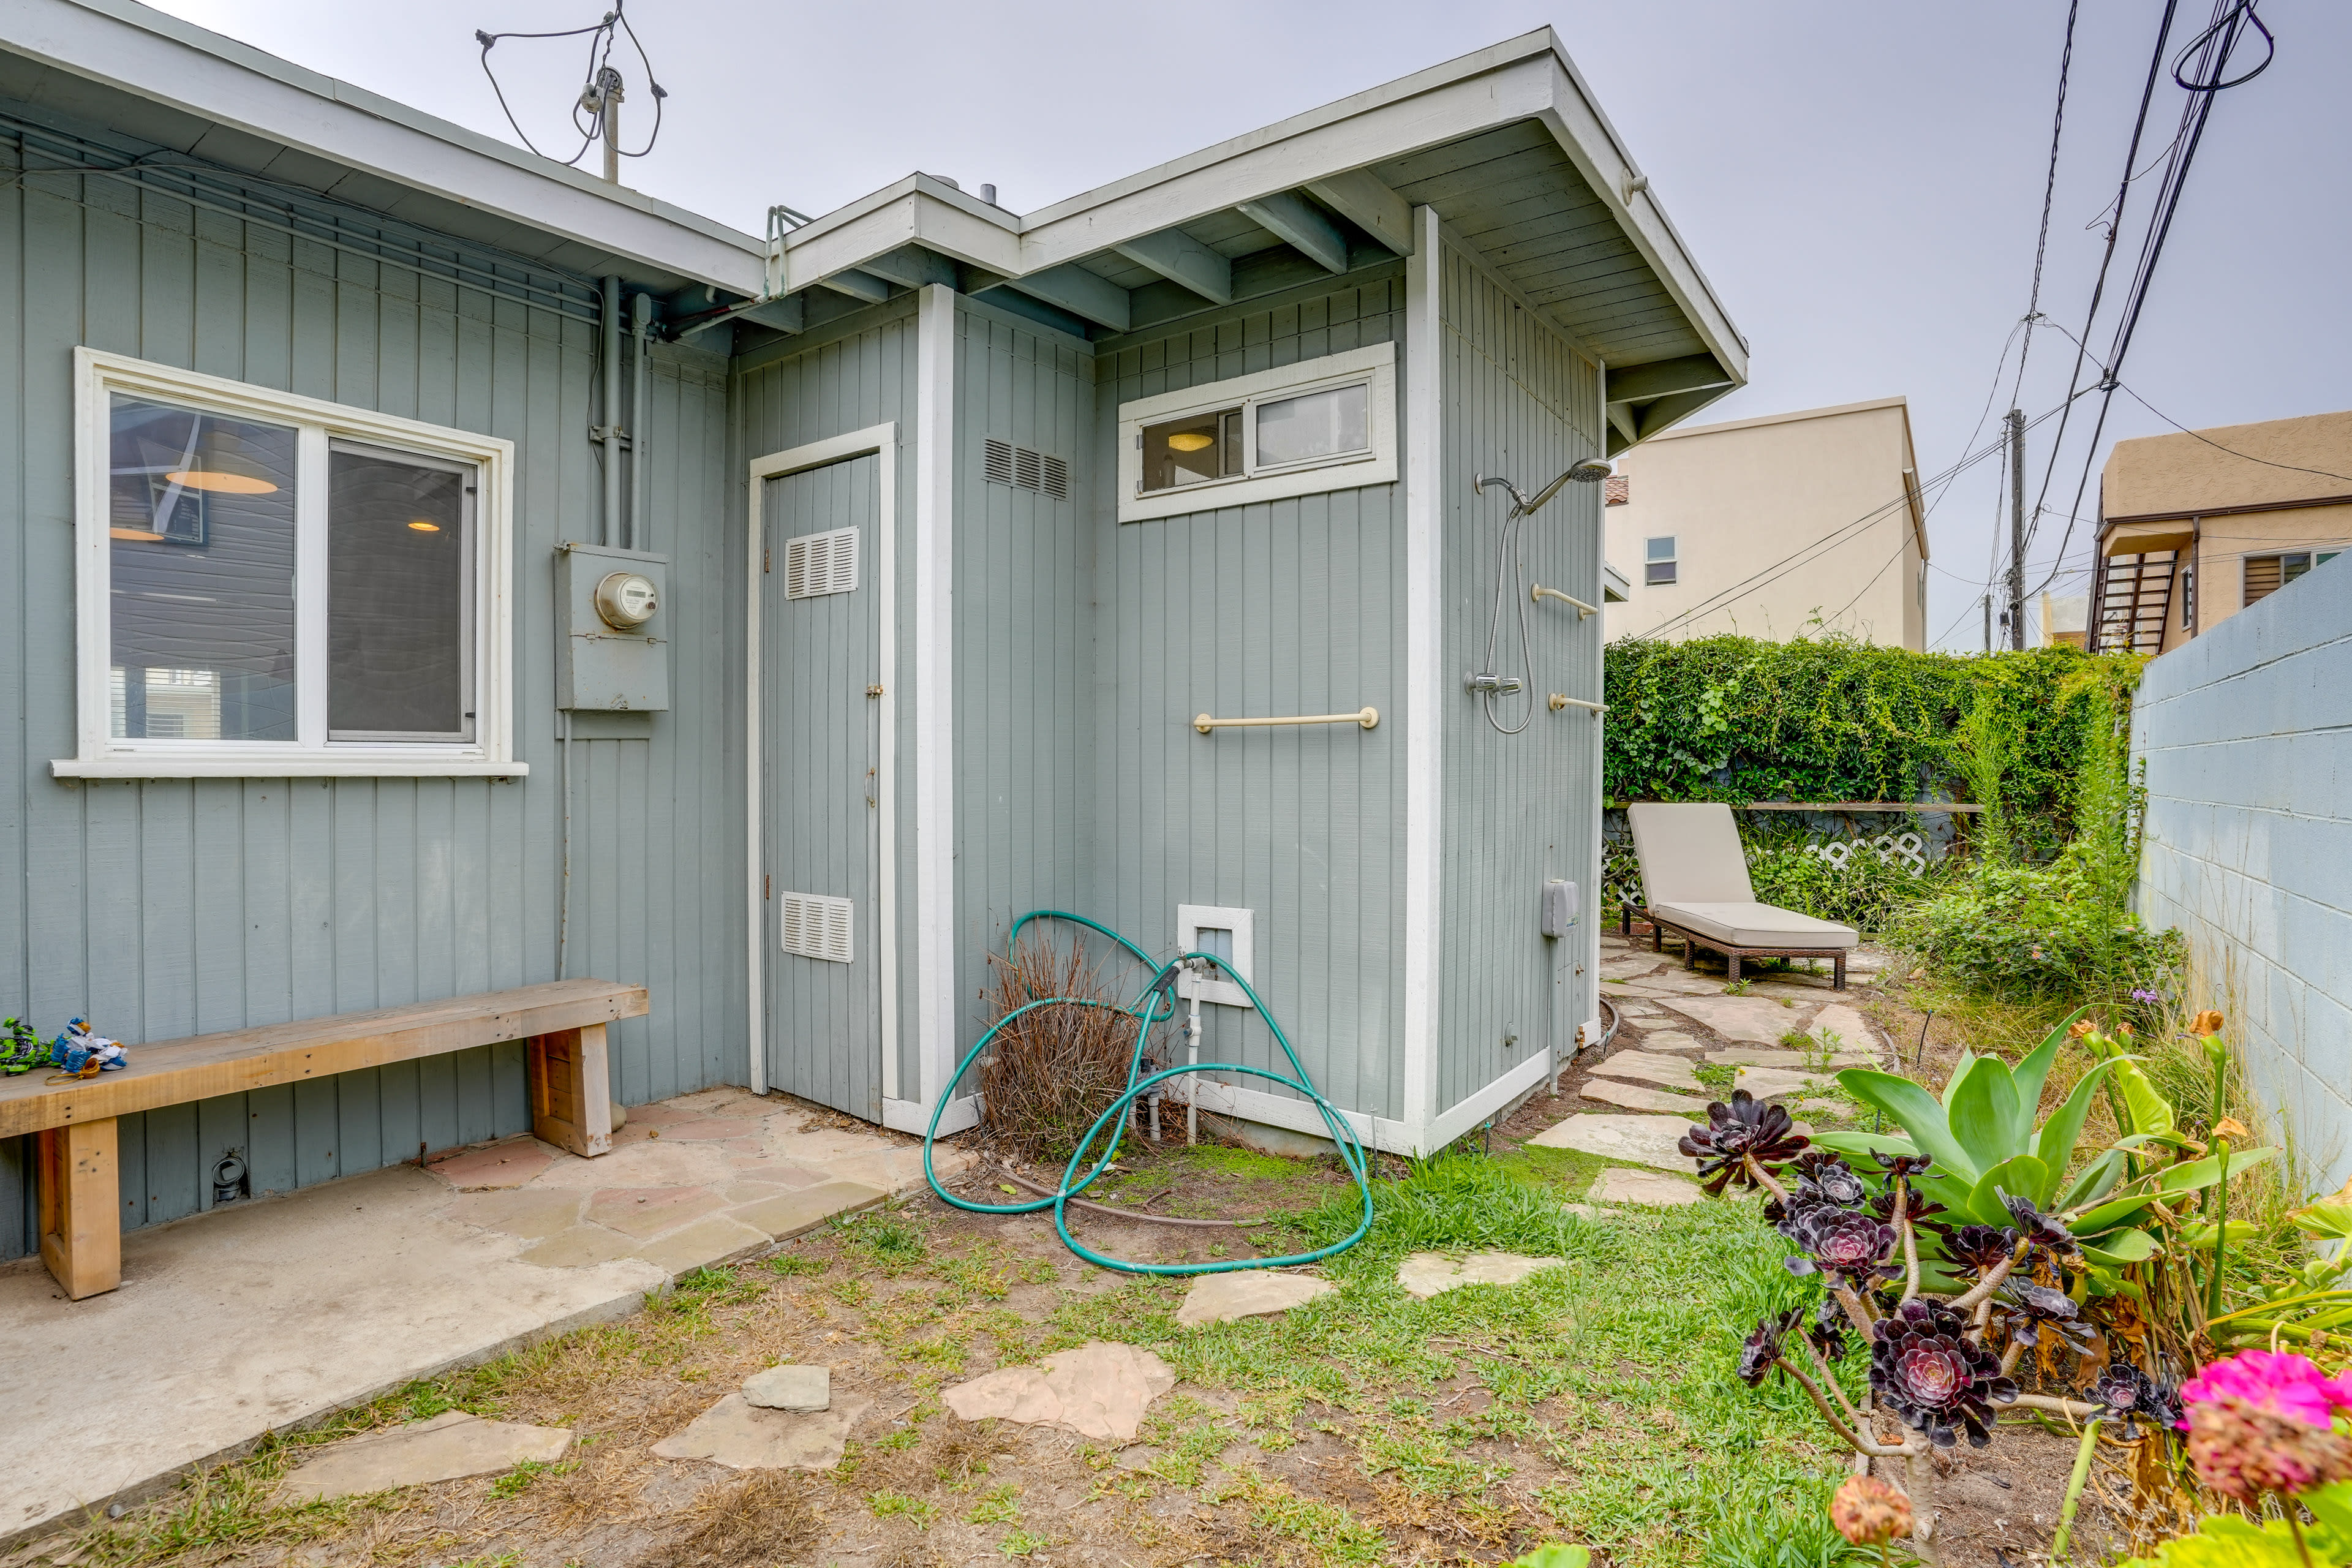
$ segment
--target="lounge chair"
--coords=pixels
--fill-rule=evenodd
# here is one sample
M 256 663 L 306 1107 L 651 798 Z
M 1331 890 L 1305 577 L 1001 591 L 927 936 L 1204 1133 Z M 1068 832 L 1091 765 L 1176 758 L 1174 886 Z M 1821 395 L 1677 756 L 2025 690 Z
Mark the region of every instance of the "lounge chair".
M 1653 925 L 1654 951 L 1663 952 L 1664 937 L 1670 931 L 1684 940 L 1685 968 L 1694 967 L 1696 949 L 1703 948 L 1726 955 L 1730 981 L 1738 981 L 1743 959 L 1759 957 L 1830 958 L 1833 966 L 1833 989 L 1844 990 L 1847 954 L 1860 940 L 1855 929 L 1757 901 L 1731 809 L 1720 803 L 1637 803 L 1627 808 L 1639 860 L 1646 910 L 1639 911 Z M 1626 907 L 1623 928 L 1629 936 L 1635 910 Z

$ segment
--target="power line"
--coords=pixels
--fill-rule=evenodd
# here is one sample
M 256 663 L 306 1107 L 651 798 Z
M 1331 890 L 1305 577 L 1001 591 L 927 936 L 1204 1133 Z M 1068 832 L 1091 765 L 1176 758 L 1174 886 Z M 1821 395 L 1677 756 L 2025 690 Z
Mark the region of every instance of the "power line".
M 639 58 L 655 103 L 655 121 L 645 146 L 634 152 L 615 146 L 609 150 L 612 156 L 635 158 L 648 155 L 659 137 L 667 91 L 654 77 L 648 54 L 624 14 L 625 0 L 614 0 L 613 8 L 597 23 L 578 28 L 543 32 L 492 32 L 478 28 L 474 36 L 480 47 L 479 63 L 514 133 L 533 154 L 574 166 L 594 142 L 606 133 L 606 121 L 602 110 L 604 93 L 618 89 L 619 75 L 610 68 L 610 55 L 620 33 L 625 32 Z M 572 127 L 582 135 L 581 146 L 569 157 L 559 161 L 537 147 L 520 126 L 489 63 L 490 50 L 503 39 L 546 40 L 589 37 L 585 86 L 572 106 Z M 583 126 L 580 114 L 594 101 L 591 122 Z
M 2056 92 L 2052 138 L 2028 308 L 2024 319 L 2025 335 L 2011 403 L 2015 407 L 2030 353 L 2032 325 L 2037 319 L 2040 289 L 2042 285 L 2059 158 L 2079 0 L 2070 0 Z

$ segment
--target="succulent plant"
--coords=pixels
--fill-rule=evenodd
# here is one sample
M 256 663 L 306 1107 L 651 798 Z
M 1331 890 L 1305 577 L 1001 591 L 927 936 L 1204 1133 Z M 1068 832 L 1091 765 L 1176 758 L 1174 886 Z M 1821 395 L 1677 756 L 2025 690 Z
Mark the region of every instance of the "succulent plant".
M 1748 1089 L 1735 1089 L 1730 1103 L 1715 1102 L 1708 1105 L 1708 1124 L 1693 1126 L 1679 1141 L 1680 1152 L 1697 1161 L 1701 1184 L 1709 1194 L 1719 1195 L 1727 1184 L 1758 1185 L 1747 1164 L 1751 1159 L 1758 1166 L 1775 1168 L 1785 1164 L 1809 1146 L 1809 1139 L 1793 1131 L 1793 1123 L 1787 1110 L 1776 1103 L 1757 1100 Z
M 1779 1314 L 1760 1320 L 1743 1344 L 1738 1365 L 1738 1375 L 1751 1387 L 1759 1385 L 1778 1362 L 1785 1336 L 1798 1326 L 1805 1315 L 1802 1308 L 1791 1308 Z
M 1981 1273 L 1989 1270 L 2013 1255 L 2018 1237 L 2015 1230 L 1976 1224 L 1939 1226 L 1944 1252 L 1957 1265 Z
M 1791 1197 L 1816 1200 L 1846 1208 L 1860 1208 L 1870 1196 L 1867 1187 L 1844 1159 L 1831 1151 L 1814 1149 L 1802 1153 L 1794 1163 L 1798 1177 Z
M 2074 1255 L 2079 1250 L 2076 1239 L 2062 1222 L 2040 1211 L 2030 1198 L 2003 1191 L 1999 1193 L 2001 1203 L 2015 1222 L 2020 1234 L 2036 1245 L 2061 1255 Z
M 1943 1305 L 1916 1297 L 1901 1305 L 1874 1326 L 1870 1383 L 1874 1398 L 1939 1447 L 1951 1447 L 1962 1430 L 1972 1447 L 1990 1444 L 1990 1405 L 2007 1403 L 2017 1396 L 2016 1385 L 2000 1373 L 1997 1358 L 1966 1339 L 1964 1320 Z
M 1906 1185 L 1903 1190 L 1905 1210 L 1916 1226 L 1931 1216 L 1948 1213 L 1946 1205 L 1929 1200 L 1917 1188 Z M 1895 1191 L 1891 1187 L 1872 1199 L 1869 1207 L 1879 1218 L 1892 1224 L 1895 1216 Z
M 1843 1308 L 1836 1299 L 1825 1294 L 1817 1304 L 1812 1321 L 1806 1331 L 1808 1340 L 1825 1361 L 1834 1362 L 1843 1357 L 1847 1348 L 1846 1332 L 1849 1323 Z
M 1890 1181 L 1896 1177 L 1916 1178 L 1927 1173 L 1933 1163 L 1932 1157 L 1924 1154 L 1904 1155 L 1887 1152 L 1874 1152 L 1872 1156 Z
M 1857 1289 L 1877 1279 L 1895 1277 L 1902 1269 L 1891 1260 L 1898 1241 L 1894 1227 L 1864 1212 L 1816 1205 L 1801 1209 L 1793 1217 L 1794 1240 L 1802 1252 L 1785 1260 L 1790 1273 L 1802 1277 L 1818 1271 L 1839 1277 Z
M 2139 1422 L 2147 1421 L 2160 1427 L 2172 1427 L 2183 1419 L 2179 1394 L 2130 1362 L 2112 1361 L 2095 1380 L 2089 1391 L 2091 1401 L 2105 1406 L 2110 1418 L 2116 1420 L 2136 1436 Z
M 2038 1347 L 2048 1335 L 2062 1348 L 2071 1348 L 2078 1353 L 2088 1353 L 2095 1331 L 2083 1316 L 2079 1305 L 2063 1291 L 2035 1283 L 2012 1279 L 2002 1286 L 1995 1298 L 2011 1340 L 2030 1347 Z

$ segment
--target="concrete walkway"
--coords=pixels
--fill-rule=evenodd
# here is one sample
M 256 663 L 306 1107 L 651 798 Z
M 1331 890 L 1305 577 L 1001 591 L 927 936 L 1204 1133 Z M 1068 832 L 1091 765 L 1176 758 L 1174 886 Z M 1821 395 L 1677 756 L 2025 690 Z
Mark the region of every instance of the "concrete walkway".
M 0 1396 L 11 1456 L 0 1475 L 0 1545 L 80 1519 L 82 1510 L 152 1494 L 188 1467 L 236 1455 L 268 1431 L 307 1424 L 402 1385 L 568 1329 L 627 1314 L 679 1274 L 742 1255 L 922 1183 L 919 1144 L 788 1103 L 726 1088 L 633 1109 L 611 1154 L 587 1162 L 524 1137 L 243 1205 L 125 1236 L 121 1289 L 78 1303 L 66 1300 L 36 1258 L 0 1268 Z M 961 1169 L 968 1156 L 942 1149 L 942 1174 Z

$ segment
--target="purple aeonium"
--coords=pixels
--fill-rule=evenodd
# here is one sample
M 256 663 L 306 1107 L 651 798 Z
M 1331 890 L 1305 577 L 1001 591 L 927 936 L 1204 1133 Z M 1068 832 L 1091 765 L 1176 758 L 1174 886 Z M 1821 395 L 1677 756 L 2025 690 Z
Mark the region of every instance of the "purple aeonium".
M 1708 1105 L 1708 1124 L 1693 1126 L 1679 1141 L 1680 1152 L 1697 1161 L 1701 1184 L 1708 1193 L 1719 1195 L 1727 1184 L 1752 1186 L 1759 1184 L 1748 1165 L 1776 1168 L 1788 1163 L 1808 1147 L 1811 1140 L 1795 1132 L 1788 1111 L 1776 1103 L 1757 1100 L 1748 1089 L 1736 1089 L 1729 1103 L 1717 1102 Z
M 1833 1296 L 1824 1295 L 1817 1304 L 1812 1321 L 1806 1331 L 1807 1338 L 1824 1360 L 1833 1362 L 1842 1358 L 1847 1348 L 1846 1331 L 1850 1324 L 1843 1307 Z
M 1956 1264 L 1981 1274 L 2013 1256 L 2018 1238 L 2015 1230 L 1976 1224 L 1966 1224 L 1954 1226 L 1940 1226 L 1944 1253 Z
M 1950 1447 L 1963 1430 L 1973 1447 L 1989 1445 L 1991 1405 L 2010 1403 L 2018 1394 L 2015 1384 L 2000 1373 L 1997 1358 L 1966 1339 L 1964 1320 L 1940 1304 L 1914 1297 L 1874 1325 L 1870 1381 L 1874 1396 L 1938 1447 Z
M 2167 1387 L 2137 1365 L 2124 1361 L 2111 1362 L 2095 1380 L 2089 1392 L 2092 1401 L 2104 1406 L 2108 1416 L 2121 1423 L 2128 1433 L 2136 1435 L 2140 1422 L 2148 1421 L 2161 1427 L 2172 1426 L 2182 1417 L 2178 1392 Z
M 1897 1177 L 1915 1178 L 1926 1173 L 1933 1163 L 1929 1156 L 1919 1154 L 1906 1155 L 1878 1151 L 1872 1157 L 1889 1179 Z
M 2020 1233 L 2034 1244 L 2063 1255 L 2072 1255 L 2078 1251 L 2077 1240 L 2063 1223 L 2039 1210 L 2028 1197 L 2010 1194 L 1997 1188 L 1997 1194 L 2014 1221 Z
M 1785 1336 L 1798 1326 L 1804 1315 L 1803 1308 L 1791 1308 L 1775 1316 L 1769 1316 L 1759 1321 L 1743 1344 L 1738 1364 L 1738 1376 L 1751 1387 L 1759 1386 L 1778 1362 Z
M 1791 1196 L 1816 1200 L 1845 1208 L 1859 1208 L 1870 1197 L 1867 1187 L 1844 1159 L 1832 1152 L 1811 1148 L 1795 1161 L 1797 1178 Z
M 2039 1347 L 2046 1335 L 2056 1346 L 2088 1354 L 2095 1330 L 2083 1317 L 2079 1305 L 2063 1291 L 2013 1278 L 1997 1292 L 1996 1302 L 2011 1339 L 2029 1347 Z
M 1837 1277 L 1852 1287 L 1861 1288 L 1876 1279 L 1894 1278 L 1902 1271 L 1890 1260 L 1898 1242 L 1894 1227 L 1866 1213 L 1812 1205 L 1795 1215 L 1794 1238 L 1803 1254 L 1785 1259 L 1789 1271 L 1801 1277 L 1819 1271 Z

